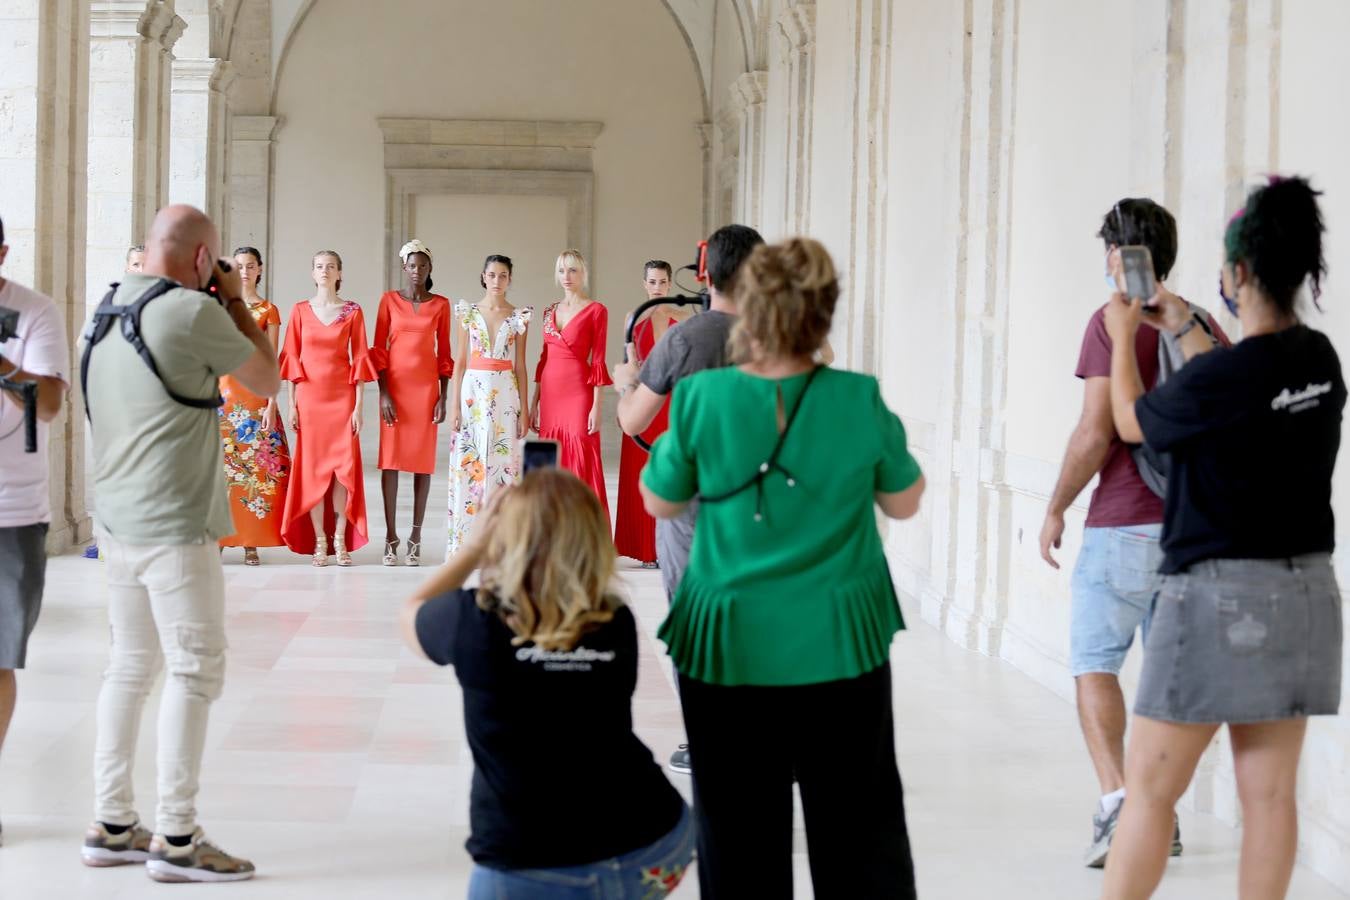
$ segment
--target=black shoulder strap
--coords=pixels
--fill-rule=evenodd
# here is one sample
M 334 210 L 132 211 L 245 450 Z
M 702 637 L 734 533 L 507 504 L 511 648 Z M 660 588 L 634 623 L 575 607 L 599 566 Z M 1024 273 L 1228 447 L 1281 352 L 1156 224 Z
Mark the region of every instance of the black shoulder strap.
M 717 503 L 726 501 L 740 494 L 753 486 L 757 491 L 755 521 L 763 521 L 763 480 L 771 471 L 778 471 L 786 477 L 789 486 L 795 486 L 796 478 L 784 468 L 778 460 L 797 416 L 812 383 L 822 367 L 817 365 L 811 372 L 786 420 L 775 444 L 767 460 L 760 465 L 754 474 L 738 487 L 725 493 L 712 496 L 700 496 L 700 503 Z
M 92 422 L 87 389 L 89 363 L 93 348 L 108 334 L 115 319 L 120 319 L 123 336 L 159 381 L 170 398 L 183 405 L 199 409 L 217 409 L 223 401 L 218 392 L 211 398 L 190 397 L 178 393 L 169 386 L 160 372 L 151 352 L 144 342 L 140 332 L 141 316 L 146 305 L 182 285 L 162 277 L 132 304 L 119 305 L 112 302 L 119 286 L 114 284 L 94 314 L 84 335 L 85 345 L 81 360 L 81 384 L 87 419 Z

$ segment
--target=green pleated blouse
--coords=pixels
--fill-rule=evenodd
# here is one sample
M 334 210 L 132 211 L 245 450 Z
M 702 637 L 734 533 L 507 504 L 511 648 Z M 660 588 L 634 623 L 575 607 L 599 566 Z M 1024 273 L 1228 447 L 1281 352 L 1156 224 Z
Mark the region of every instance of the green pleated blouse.
M 886 662 L 894 633 L 905 628 L 877 529 L 873 494 L 903 491 L 921 477 L 899 418 L 886 407 L 874 377 L 822 367 L 812 381 L 778 459 L 785 473 L 772 470 L 761 482 L 762 494 L 753 486 L 726 501 L 700 503 L 690 560 L 660 633 L 679 672 L 698 680 L 718 685 L 802 685 L 856 677 Z M 673 393 L 668 430 L 656 443 L 641 478 L 649 490 L 671 503 L 718 496 L 745 484 L 768 458 L 778 440 L 777 397 L 781 388 L 784 409 L 790 413 L 807 384 L 809 374 L 769 380 L 727 367 L 680 379 Z

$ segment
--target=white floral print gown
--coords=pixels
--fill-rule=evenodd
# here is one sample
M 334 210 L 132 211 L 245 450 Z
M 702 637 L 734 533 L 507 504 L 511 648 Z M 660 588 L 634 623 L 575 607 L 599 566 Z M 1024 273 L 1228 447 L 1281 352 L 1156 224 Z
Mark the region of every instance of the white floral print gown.
M 488 324 L 477 307 L 461 301 L 455 305 L 455 317 L 468 336 L 469 360 L 463 361 L 460 395 L 460 424 L 451 450 L 448 553 L 455 553 L 468 537 L 475 517 L 498 486 L 514 483 L 520 476 L 520 460 L 516 449 L 520 420 L 524 412 L 514 369 L 517 340 L 524 337 L 532 312 L 532 307 L 518 307 L 501 325 L 496 335 L 488 335 Z M 472 361 L 475 356 L 500 369 L 475 368 Z

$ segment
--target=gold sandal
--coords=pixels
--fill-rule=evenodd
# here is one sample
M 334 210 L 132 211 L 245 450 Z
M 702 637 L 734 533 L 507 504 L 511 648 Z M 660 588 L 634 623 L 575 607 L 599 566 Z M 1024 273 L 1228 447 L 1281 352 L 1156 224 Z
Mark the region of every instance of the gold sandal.
M 244 550 L 244 564 L 247 566 L 255 567 L 260 565 L 260 560 L 257 548 L 247 547 Z
M 338 567 L 349 567 L 353 565 L 353 561 L 350 553 L 345 546 L 345 534 L 339 533 L 334 535 L 333 545 Z
M 318 536 L 316 539 L 312 562 L 313 566 L 318 567 L 325 567 L 329 564 L 327 560 L 328 554 L 328 548 L 326 536 Z

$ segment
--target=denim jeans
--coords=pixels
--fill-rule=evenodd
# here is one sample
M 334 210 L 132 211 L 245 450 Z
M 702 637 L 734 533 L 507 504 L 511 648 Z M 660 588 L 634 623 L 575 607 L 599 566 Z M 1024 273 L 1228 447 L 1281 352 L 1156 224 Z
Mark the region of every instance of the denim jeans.
M 1146 639 L 1155 598 L 1161 586 L 1162 551 L 1159 545 L 1161 524 L 1086 529 L 1072 579 L 1072 597 L 1070 642 L 1071 674 L 1075 677 L 1091 673 L 1118 674 L 1133 642 L 1136 630 L 1142 630 L 1141 639 Z
M 109 593 L 110 657 L 98 701 L 95 758 L 96 819 L 111 824 L 127 825 L 135 821 L 133 773 L 135 752 L 144 703 L 166 661 L 168 673 L 161 696 L 158 721 L 158 807 L 155 831 L 170 835 L 192 834 L 196 824 L 195 801 L 211 703 L 220 695 L 224 676 L 226 643 L 223 571 L 215 541 L 169 546 L 125 545 L 102 533 L 98 542 L 105 555 Z
M 692 860 L 695 840 L 692 818 L 686 807 L 675 828 L 653 844 L 621 856 L 585 865 L 551 869 L 526 869 L 504 870 L 475 864 L 468 889 L 468 900 L 659 900 L 669 895 L 684 876 Z

